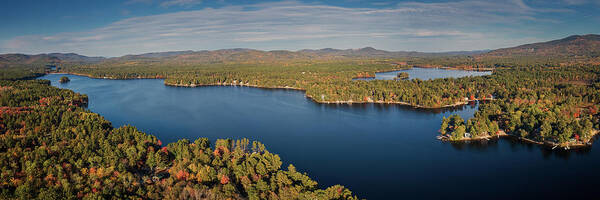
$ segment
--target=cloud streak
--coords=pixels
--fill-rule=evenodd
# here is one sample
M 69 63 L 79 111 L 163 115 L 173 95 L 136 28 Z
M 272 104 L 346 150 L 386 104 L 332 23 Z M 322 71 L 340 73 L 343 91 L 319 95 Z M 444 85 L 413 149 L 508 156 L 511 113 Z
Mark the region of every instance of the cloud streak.
M 87 55 L 116 56 L 133 53 L 153 52 L 157 51 L 215 49 L 240 47 L 264 49 L 286 49 L 295 50 L 305 48 L 354 48 L 366 46 L 392 50 L 438 51 L 486 49 L 513 45 L 533 38 L 523 37 L 516 39 L 508 34 L 522 33 L 519 27 L 525 27 L 529 22 L 544 23 L 554 23 L 537 19 L 536 14 L 547 12 L 569 12 L 569 10 L 538 8 L 532 8 L 520 0 L 498 1 L 476 1 L 466 0 L 458 2 L 436 3 L 403 2 L 385 9 L 367 8 L 350 8 L 317 4 L 302 3 L 293 1 L 213 8 L 124 19 L 90 31 L 62 33 L 54 35 L 32 35 L 13 38 L 0 44 L 0 51 L 7 52 L 39 53 L 46 52 L 75 52 Z M 164 2 L 164 6 L 183 5 L 200 2 L 193 0 L 173 0 Z M 505 30 L 489 27 L 510 27 Z
M 200 4 L 203 1 L 199 0 L 167 0 L 169 1 L 162 2 L 160 5 L 164 7 L 177 6 L 191 6 Z

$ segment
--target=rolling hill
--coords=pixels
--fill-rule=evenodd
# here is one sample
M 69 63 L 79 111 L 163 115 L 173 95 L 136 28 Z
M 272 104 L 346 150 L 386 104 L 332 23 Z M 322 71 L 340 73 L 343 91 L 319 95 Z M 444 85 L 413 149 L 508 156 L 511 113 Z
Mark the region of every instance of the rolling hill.
M 60 59 L 56 57 L 46 55 L 46 54 L 33 55 L 19 54 L 0 54 L 0 67 L 7 67 L 15 65 L 23 65 L 40 64 L 44 64 L 60 62 Z
M 578 57 L 576 58 L 584 57 L 591 58 L 600 57 L 600 35 L 590 34 L 586 35 L 574 35 L 562 39 L 545 42 L 521 45 L 516 47 L 498 49 L 479 55 L 479 57 L 518 57 L 529 56 L 552 57 Z

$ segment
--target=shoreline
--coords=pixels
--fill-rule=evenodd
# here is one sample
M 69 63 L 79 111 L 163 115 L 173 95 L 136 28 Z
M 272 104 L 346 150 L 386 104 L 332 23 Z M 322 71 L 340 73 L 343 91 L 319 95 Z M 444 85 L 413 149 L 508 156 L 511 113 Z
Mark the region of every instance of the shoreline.
M 479 69 L 471 68 L 450 67 L 451 66 L 431 66 L 429 67 L 425 66 L 421 66 L 413 65 L 414 68 L 418 68 L 433 69 L 453 70 L 455 70 L 471 71 L 480 72 L 493 72 L 494 70 L 494 68 L 483 68 Z
M 359 79 L 372 79 L 376 78 L 376 73 L 382 73 L 391 72 L 400 71 L 409 70 L 413 68 L 412 66 L 405 66 L 407 67 L 385 70 L 381 70 L 375 71 L 373 76 L 369 76 L 361 77 L 355 76 L 357 77 L 352 77 L 352 80 Z
M 499 138 L 509 136 L 507 133 L 501 130 L 495 135 L 491 135 L 486 133 L 486 135 L 477 137 L 475 138 L 462 138 L 457 140 L 453 140 L 449 138 L 451 137 L 439 135 L 435 137 L 438 139 L 438 140 L 450 142 L 459 142 L 476 141 L 489 140 L 495 138 Z
M 187 87 L 191 88 L 198 87 L 219 86 L 237 86 L 258 88 L 265 89 L 288 89 L 293 90 L 306 91 L 305 89 L 301 88 L 292 87 L 286 86 L 276 86 L 272 87 L 255 85 L 239 83 L 240 84 L 234 83 L 224 83 L 204 84 L 177 84 L 169 83 L 165 82 L 164 85 L 174 87 Z
M 91 75 L 78 73 L 66 72 L 49 72 L 51 73 L 46 73 L 43 75 L 52 74 L 57 74 L 72 75 L 81 76 L 94 79 L 99 79 L 118 80 L 127 80 L 144 79 L 166 79 L 163 77 L 143 77 L 139 76 L 134 78 L 123 78 L 105 77 L 98 77 Z
M 475 138 L 463 138 L 456 140 L 451 140 L 449 137 L 440 135 L 436 136 L 437 139 L 446 142 L 459 142 L 478 141 L 489 140 L 495 137 L 498 139 L 503 138 L 508 138 L 515 139 L 519 141 L 546 147 L 551 147 L 552 150 L 556 149 L 557 147 L 566 150 L 576 149 L 590 147 L 593 145 L 593 140 L 596 135 L 600 132 L 599 130 L 592 130 L 592 132 L 590 141 L 586 142 L 579 141 L 563 143 L 558 143 L 546 140 L 542 141 L 537 141 L 532 139 L 526 138 L 511 134 L 508 134 L 502 130 L 500 130 L 498 135 L 490 136 L 492 135 L 483 136 Z

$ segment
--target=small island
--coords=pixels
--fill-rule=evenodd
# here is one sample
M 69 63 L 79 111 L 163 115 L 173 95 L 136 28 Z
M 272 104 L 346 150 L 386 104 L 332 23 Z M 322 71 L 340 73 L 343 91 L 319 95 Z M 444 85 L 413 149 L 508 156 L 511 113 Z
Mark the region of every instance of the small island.
M 64 76 L 62 76 L 59 81 L 59 83 L 66 83 L 70 82 L 70 79 L 68 77 Z
M 409 79 L 409 74 L 406 72 L 399 72 L 395 78 L 393 79 L 396 80 L 405 80 Z

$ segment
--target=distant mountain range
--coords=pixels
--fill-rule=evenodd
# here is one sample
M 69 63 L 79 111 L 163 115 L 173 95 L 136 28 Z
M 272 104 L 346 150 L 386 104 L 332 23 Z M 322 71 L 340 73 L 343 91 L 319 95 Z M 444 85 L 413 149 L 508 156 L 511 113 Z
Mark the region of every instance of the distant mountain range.
M 98 62 L 103 60 L 107 58 L 101 57 L 90 57 L 77 54 L 73 53 L 49 53 L 51 54 L 46 54 L 46 55 L 50 57 L 54 57 L 59 59 L 63 61 L 76 62 Z M 44 54 L 40 54 L 43 55 L 45 55 Z
M 189 50 L 187 51 L 176 51 L 162 52 L 158 52 L 148 53 L 136 55 L 126 55 L 121 57 L 121 58 L 126 59 L 130 59 L 149 58 L 162 58 L 167 57 L 180 55 L 185 54 L 190 54 L 195 52 L 190 50 Z
M 370 47 L 356 49 L 344 49 L 346 50 L 328 48 L 315 50 L 307 49 L 296 51 L 279 50 L 269 51 L 264 51 L 252 49 L 246 49 L 240 48 L 232 49 L 192 51 L 177 51 L 148 53 L 136 55 L 127 55 L 119 57 L 105 58 L 107 57 L 90 57 L 72 53 L 56 53 L 32 55 L 18 54 L 4 54 L 0 55 L 0 66 L 12 63 L 24 63 L 29 64 L 37 62 L 42 63 L 59 63 L 63 62 L 72 63 L 87 63 L 110 62 L 137 61 L 148 61 L 152 60 L 159 61 L 180 61 L 206 63 L 223 62 L 268 61 L 303 60 L 301 59 L 310 60 L 315 59 L 319 60 L 351 58 L 388 58 L 411 57 L 443 56 L 460 55 L 473 55 L 488 51 L 487 50 L 477 51 L 461 51 L 451 52 L 429 53 L 410 51 L 388 51 L 380 50 Z
M 591 34 L 587 35 L 574 35 L 562 39 L 539 43 L 527 44 L 515 47 L 498 49 L 479 55 L 482 57 L 503 57 L 526 56 L 562 57 L 600 57 L 600 35 Z
M 0 57 L 0 67 L 6 66 L 14 64 L 35 64 L 54 63 L 62 61 L 58 58 L 53 56 L 49 56 L 46 54 L 33 55 L 17 54 L 1 54 Z
M 177 51 L 149 53 L 109 58 L 103 57 L 90 57 L 72 53 L 56 53 L 32 55 L 18 54 L 0 54 L 0 67 L 15 64 L 58 63 L 90 63 L 136 61 L 159 61 L 193 63 L 238 62 L 257 61 L 266 62 L 275 61 L 298 60 L 325 60 L 351 58 L 392 58 L 415 57 L 448 56 L 472 56 L 478 59 L 493 58 L 537 57 L 600 58 L 600 35 L 588 34 L 590 35 L 576 35 L 561 39 L 547 42 L 528 44 L 515 47 L 492 50 L 444 52 L 436 53 L 429 53 L 410 51 L 386 51 L 368 47 L 357 49 L 335 49 L 329 48 L 313 50 L 307 49 L 296 51 L 277 50 L 267 51 L 240 48 L 232 49 L 193 51 Z

